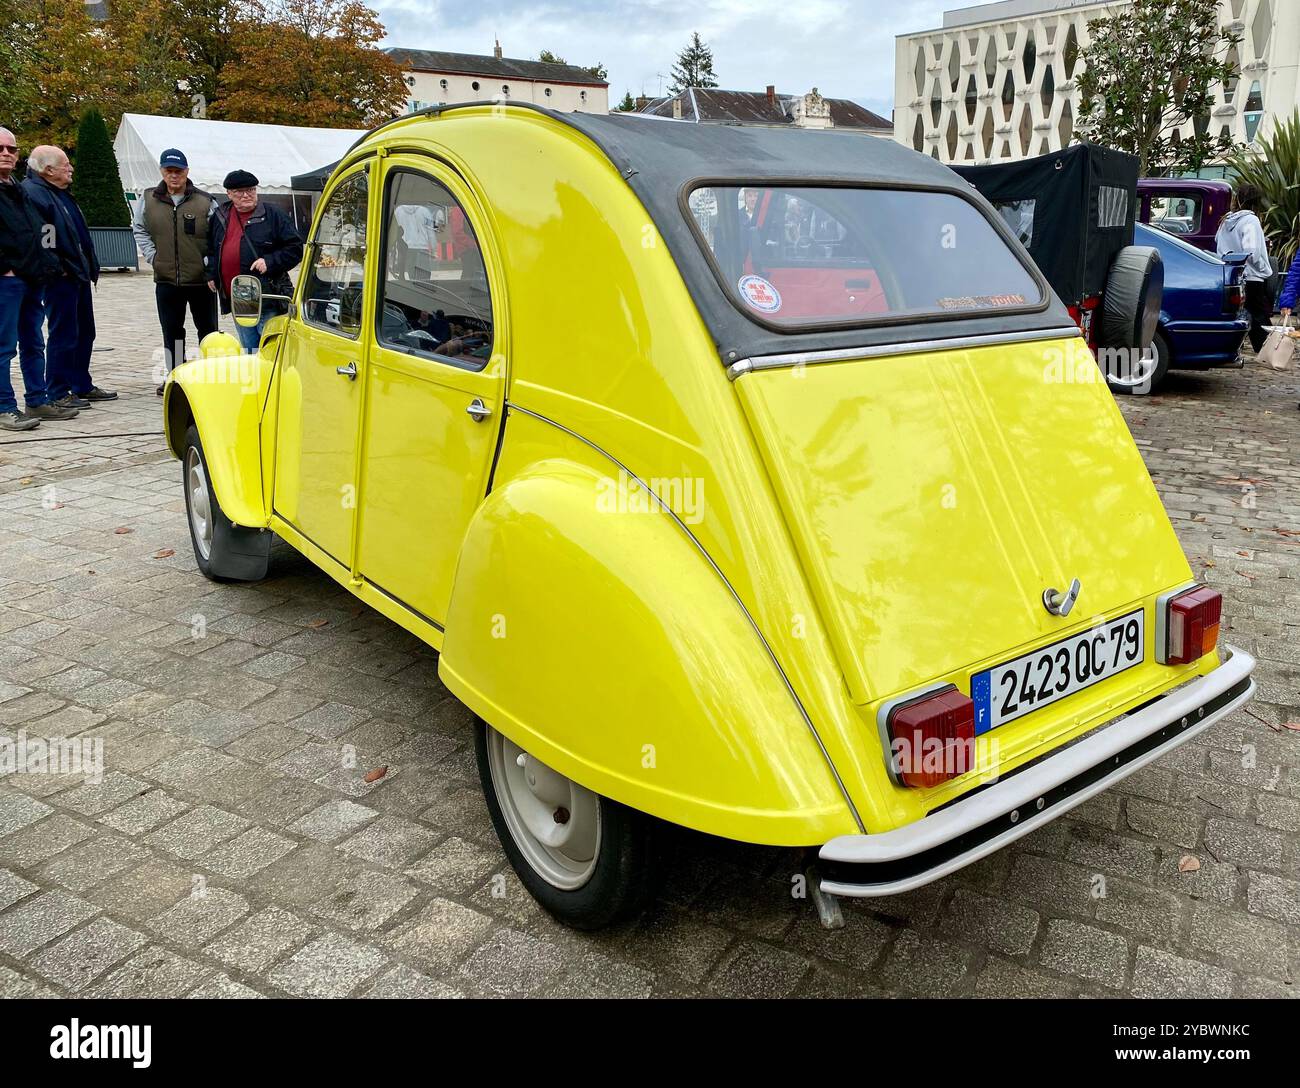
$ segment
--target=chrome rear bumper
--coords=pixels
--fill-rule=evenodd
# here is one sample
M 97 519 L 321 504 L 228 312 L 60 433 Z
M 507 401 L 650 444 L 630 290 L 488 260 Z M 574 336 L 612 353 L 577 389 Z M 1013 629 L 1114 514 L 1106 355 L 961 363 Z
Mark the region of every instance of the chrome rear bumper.
M 912 824 L 879 834 L 841 836 L 826 843 L 819 852 L 822 892 L 851 897 L 878 897 L 904 892 L 924 885 L 965 866 L 1036 829 L 1170 751 L 1246 703 L 1254 692 L 1254 657 L 1235 647 L 1225 645 L 1226 660 L 1216 669 L 1028 767 L 960 799 Z

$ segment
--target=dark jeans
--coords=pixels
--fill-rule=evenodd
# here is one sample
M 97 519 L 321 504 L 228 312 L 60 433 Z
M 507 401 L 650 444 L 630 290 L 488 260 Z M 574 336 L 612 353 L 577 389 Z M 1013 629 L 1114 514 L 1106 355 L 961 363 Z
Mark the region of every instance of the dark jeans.
M 18 342 L 22 369 L 26 386 L 26 402 L 29 407 L 35 407 L 49 402 L 46 344 L 44 333 L 46 289 L 44 285 L 29 285 L 27 289 L 19 319 Z
M 93 306 L 92 284 L 65 275 L 45 288 L 45 312 L 49 325 L 47 348 L 47 390 L 51 400 L 58 400 L 71 392 L 82 397 L 94 387 L 90 372 L 90 358 L 96 334 Z
M 237 336 L 246 354 L 254 354 L 258 351 L 261 339 L 266 323 L 273 314 L 265 312 L 255 327 L 245 327 L 236 323 L 235 327 Z
M 188 306 L 200 341 L 218 328 L 217 296 L 206 283 L 192 286 L 179 286 L 167 283 L 156 283 L 156 303 L 163 336 L 165 367 L 167 372 L 186 360 L 185 343 L 186 336 L 185 315 Z
M 1268 334 L 1264 327 L 1272 321 L 1274 299 L 1266 281 L 1246 280 L 1245 285 L 1245 307 L 1251 319 L 1248 335 L 1253 350 L 1258 353 L 1267 339 Z
M 18 276 L 0 277 L 0 413 L 16 412 L 17 404 L 11 377 L 11 363 L 16 352 L 20 355 L 20 367 L 25 390 L 25 400 L 27 408 L 34 408 L 47 403 L 45 346 L 42 331 L 44 316 L 42 287 L 29 284 Z

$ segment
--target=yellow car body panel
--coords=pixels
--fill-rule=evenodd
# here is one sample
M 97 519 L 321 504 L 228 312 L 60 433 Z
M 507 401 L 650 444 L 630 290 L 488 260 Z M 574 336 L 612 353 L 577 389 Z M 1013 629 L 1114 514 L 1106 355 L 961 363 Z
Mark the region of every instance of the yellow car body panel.
M 1052 360 L 1088 348 L 1078 339 L 994 346 L 755 372 L 736 384 L 782 497 L 796 547 L 834 637 L 850 691 L 858 704 L 914 687 L 994 653 L 1013 658 L 1022 645 L 1055 641 L 1086 616 L 1105 617 L 1158 591 L 1188 582 L 1193 576 L 1112 395 L 1102 380 L 1056 383 Z M 1084 586 L 1070 617 L 1053 616 L 1041 606 L 1044 587 L 1067 587 L 1074 577 Z
M 204 447 L 211 483 L 222 510 L 237 525 L 259 528 L 268 526 L 270 510 L 263 481 L 261 416 L 273 383 L 274 360 L 259 354 L 245 356 L 236 338 L 224 333 L 213 333 L 203 339 L 199 357 L 174 368 L 168 375 L 164 391 L 164 425 L 168 448 L 178 459 L 182 455 L 186 430 L 191 421 L 197 426 Z
M 460 202 L 483 249 L 492 299 L 496 355 L 482 371 L 451 371 L 379 346 L 373 316 L 381 246 L 368 249 L 363 330 L 350 348 L 296 316 L 287 321 L 273 388 L 246 407 L 175 377 L 197 408 L 219 502 L 236 523 L 268 524 L 359 597 L 442 651 L 438 671 L 449 689 L 498 731 L 573 780 L 624 804 L 702 831 L 758 843 L 817 845 L 834 836 L 902 828 L 986 781 L 975 772 L 926 791 L 897 786 L 889 775 L 875 713 L 891 696 L 944 681 L 969 692 L 972 674 L 1135 607 L 1146 611 L 1146 663 L 993 731 L 981 744 L 993 774 L 1016 768 L 1218 665 L 1216 654 L 1182 667 L 1155 665 L 1155 596 L 1192 578 L 1137 451 L 1104 384 L 1045 381 L 1045 356 L 1076 344 L 1054 340 L 751 371 L 732 382 L 668 245 L 617 167 L 581 131 L 544 112 L 484 105 L 398 120 L 365 138 L 342 162 L 331 185 L 359 163 L 372 170 L 370 232 L 379 238 L 386 174 L 400 162 L 444 182 Z M 1050 617 L 1035 596 L 1078 577 L 1085 583 L 1077 614 Z M 492 412 L 484 424 L 463 414 L 474 396 Z M 355 384 L 333 376 L 344 359 L 358 364 Z M 337 495 L 350 484 L 356 506 L 340 510 Z M 327 399 L 313 406 L 310 372 Z
M 510 316 L 502 306 L 495 316 L 493 353 L 480 370 L 453 366 L 402 352 L 380 342 L 372 345 L 367 355 L 357 510 L 358 533 L 356 567 L 363 579 L 436 624 L 445 625 L 456 565 L 470 520 L 483 500 L 497 443 L 509 347 Z M 455 173 L 425 156 L 397 153 L 383 157 L 381 182 L 400 172 L 415 172 L 440 182 L 480 225 L 486 219 L 473 193 Z M 480 243 L 494 270 L 500 266 L 493 239 L 481 228 Z M 482 423 L 472 422 L 465 409 L 477 398 L 489 414 Z M 418 556 L 397 542 L 419 542 Z M 499 285 L 493 295 L 505 295 Z
M 465 539 L 439 672 L 451 692 L 522 747 L 562 773 L 642 811 L 732 838 L 799 846 L 857 829 L 828 765 L 744 612 L 691 539 L 645 492 L 621 482 L 609 460 L 571 436 L 519 411 L 511 413 L 510 438 L 492 493 L 479 510 Z

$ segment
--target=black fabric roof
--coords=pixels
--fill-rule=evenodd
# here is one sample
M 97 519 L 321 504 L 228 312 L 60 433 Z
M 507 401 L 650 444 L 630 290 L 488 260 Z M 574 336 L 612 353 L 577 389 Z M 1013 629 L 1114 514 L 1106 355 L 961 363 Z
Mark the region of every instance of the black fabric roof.
M 548 62 L 449 52 L 390 47 L 383 50 L 406 70 L 458 73 L 497 78 L 576 83 L 592 86 L 607 87 L 608 83 L 580 66 Z
M 686 123 L 637 113 L 565 113 L 518 101 L 507 109 L 540 112 L 585 134 L 607 156 L 642 202 L 675 259 L 690 294 L 725 363 L 763 355 L 882 346 L 920 340 L 936 340 L 992 334 L 1027 333 L 1074 328 L 1073 321 L 1032 260 L 988 201 L 947 167 L 892 140 L 824 130 Z M 692 188 L 705 183 L 779 182 L 803 186 L 828 182 L 948 191 L 976 204 L 1039 281 L 1046 304 L 1032 312 L 913 318 L 858 327 L 786 332 L 764 327 L 743 313 L 717 280 L 693 229 L 683 200 Z M 391 119 L 355 141 L 353 150 L 383 129 L 420 116 L 435 116 L 491 104 L 477 101 L 440 105 Z
M 823 181 L 947 190 L 980 204 L 996 228 L 1040 278 L 1035 265 L 987 202 L 957 175 L 937 161 L 889 140 L 833 131 L 740 126 L 698 125 L 634 114 L 547 113 L 589 136 L 600 146 L 644 204 L 673 256 L 725 363 L 749 357 L 999 333 L 1057 329 L 1073 325 L 1068 313 L 1043 280 L 1047 305 L 1038 312 L 923 319 L 820 331 L 779 332 L 763 327 L 741 312 L 718 282 L 680 202 L 683 194 L 701 181 L 783 181 L 802 185 Z

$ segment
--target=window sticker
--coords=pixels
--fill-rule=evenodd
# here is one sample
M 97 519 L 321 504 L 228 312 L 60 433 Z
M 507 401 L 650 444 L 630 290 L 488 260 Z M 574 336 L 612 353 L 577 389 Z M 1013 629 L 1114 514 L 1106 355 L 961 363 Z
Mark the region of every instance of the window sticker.
M 780 293 L 772 283 L 759 275 L 744 275 L 739 281 L 738 288 L 742 298 L 751 308 L 764 313 L 776 313 L 781 309 L 782 301 Z
M 942 298 L 938 300 L 938 305 L 943 309 L 976 309 L 1023 305 L 1027 301 L 1023 294 L 1002 294 L 998 295 L 964 296 L 959 298 Z

